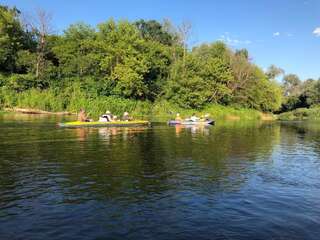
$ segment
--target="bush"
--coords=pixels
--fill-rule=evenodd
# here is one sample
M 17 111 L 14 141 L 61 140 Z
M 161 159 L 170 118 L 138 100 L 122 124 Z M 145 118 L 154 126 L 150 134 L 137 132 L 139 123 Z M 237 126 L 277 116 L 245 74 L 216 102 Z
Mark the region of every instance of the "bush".
M 64 103 L 65 99 L 60 95 L 55 95 L 54 91 L 52 90 L 45 90 L 41 91 L 41 90 L 32 89 L 27 91 L 26 91 L 17 95 L 17 99 L 16 106 L 18 107 L 39 109 L 47 111 L 63 111 L 64 109 Z
M 303 120 L 307 119 L 312 120 L 319 120 L 320 118 L 320 107 L 318 106 L 313 106 L 313 107 L 309 109 L 307 108 L 299 108 L 292 111 L 283 113 L 279 115 L 278 119 L 281 120 Z
M 9 107 L 15 106 L 17 101 L 17 94 L 13 91 L 9 89 L 6 87 L 1 87 L 0 90 L 0 108 Z
M 8 82 L 7 84 L 8 88 L 17 92 L 21 92 L 33 88 L 37 86 L 37 83 L 35 78 L 34 75 L 30 74 L 13 74 L 8 78 Z
M 0 87 L 2 87 L 6 85 L 7 81 L 7 77 L 5 75 L 1 74 L 0 75 Z

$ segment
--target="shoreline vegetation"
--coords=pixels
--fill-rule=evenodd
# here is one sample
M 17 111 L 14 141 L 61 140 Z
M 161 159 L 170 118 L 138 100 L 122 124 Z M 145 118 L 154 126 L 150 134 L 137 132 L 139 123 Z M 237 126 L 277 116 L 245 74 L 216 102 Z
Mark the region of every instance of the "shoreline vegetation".
M 6 102 L 6 107 L 1 110 L 7 112 L 13 112 L 29 114 L 67 115 L 75 115 L 80 106 L 83 106 L 86 110 L 90 117 L 96 119 L 107 110 L 109 110 L 116 115 L 121 116 L 124 111 L 129 111 L 132 116 L 137 119 L 146 119 L 161 122 L 165 122 L 175 117 L 176 113 L 180 113 L 181 117 L 189 117 L 195 112 L 198 116 L 202 116 L 208 113 L 216 120 L 227 120 L 231 121 L 246 120 L 274 120 L 277 118 L 271 113 L 263 113 L 254 109 L 238 108 L 228 106 L 224 106 L 216 104 L 212 104 L 205 107 L 200 110 L 182 108 L 177 105 L 167 101 L 150 102 L 144 101 L 137 101 L 125 99 L 119 99 L 111 97 L 91 99 L 84 99 L 76 98 L 76 101 L 71 100 L 67 106 L 59 105 L 61 104 L 54 105 L 55 102 L 61 103 L 61 97 L 47 99 L 41 96 L 44 93 L 37 91 L 33 92 L 31 98 L 29 94 L 15 95 L 10 100 L 13 102 Z
M 303 82 L 294 74 L 284 74 L 284 70 L 272 65 L 265 71 L 254 63 L 247 49 L 234 49 L 219 41 L 192 46 L 189 45 L 192 29 L 191 23 L 185 22 L 175 25 L 169 21 L 143 20 L 131 21 L 110 19 L 94 26 L 82 22 L 69 25 L 61 34 L 53 34 L 49 14 L 42 10 L 37 11 L 34 18 L 26 19 L 21 17 L 21 13 L 17 8 L 0 5 L 0 37 L 1 41 L 0 60 L 0 109 L 4 109 L 30 113 L 55 114 L 77 113 L 83 107 L 91 118 L 96 118 L 108 110 L 119 116 L 128 111 L 137 118 L 155 118 L 165 122 L 179 112 L 184 118 L 195 113 L 202 115 L 209 113 L 214 119 L 245 120 L 271 120 L 278 118 L 273 113 L 280 114 L 278 119 L 291 119 L 309 116 L 315 117 L 319 108 L 308 108 L 320 103 L 320 80 L 309 79 Z M 283 75 L 283 85 L 276 81 Z M 294 110 L 301 107 L 305 110 Z
M 238 109 L 232 108 L 226 109 L 222 106 L 212 106 L 214 107 L 205 112 L 193 112 L 197 115 L 202 116 L 206 113 L 210 113 L 210 116 L 217 116 L 213 119 L 216 119 L 230 121 L 240 121 L 244 120 L 251 121 L 259 120 L 264 121 L 272 121 L 277 120 L 277 116 L 270 113 L 264 113 L 253 110 L 247 109 Z M 44 110 L 29 108 L 19 108 L 15 107 L 13 108 L 6 108 L 2 109 L 2 113 L 18 113 L 34 115 L 39 115 L 37 114 L 46 115 L 75 115 L 78 113 L 64 111 L 60 112 L 42 111 Z M 152 119 L 159 122 L 167 122 L 167 120 L 174 119 L 175 114 L 169 112 L 163 113 L 158 113 L 159 115 L 153 114 L 154 110 L 151 108 L 149 115 L 142 116 L 141 114 L 137 113 L 134 114 L 135 117 L 139 117 L 142 119 Z M 186 117 L 190 116 L 188 112 L 183 112 L 181 115 L 186 118 Z
M 320 120 L 320 106 L 313 106 L 315 107 L 307 108 L 298 108 L 294 110 L 287 112 L 286 112 L 279 114 L 278 119 L 280 120 L 287 121 L 306 120 Z
M 148 119 L 166 122 L 170 119 L 175 118 L 176 113 L 180 113 L 181 117 L 189 117 L 194 113 L 200 116 L 209 113 L 211 117 L 215 119 L 236 120 L 275 120 L 273 113 L 263 113 L 257 110 L 245 108 L 219 105 L 220 104 L 211 104 L 199 109 L 189 109 L 183 108 L 178 105 L 166 100 L 160 100 L 155 102 L 126 99 L 110 96 L 89 96 L 84 93 L 78 88 L 72 88 L 70 97 L 64 92 L 56 93 L 50 90 L 39 90 L 33 89 L 19 93 L 12 91 L 2 95 L 4 97 L 2 110 L 7 111 L 36 114 L 54 114 L 58 115 L 69 114 L 76 114 L 80 108 L 84 108 L 91 118 L 98 119 L 101 114 L 108 110 L 114 114 L 120 116 L 126 111 L 136 118 Z
M 286 121 L 315 120 L 320 120 L 320 107 L 318 106 L 307 109 L 308 108 L 299 108 L 292 111 L 279 114 L 265 113 L 250 109 L 238 109 L 219 105 L 215 105 L 211 106 L 200 112 L 196 112 L 193 110 L 185 111 L 185 109 L 180 109 L 171 105 L 164 107 L 165 103 L 161 103 L 148 106 L 150 109 L 144 112 L 144 117 L 139 111 L 133 110 L 133 114 L 136 117 L 141 117 L 145 119 L 149 119 L 152 118 L 158 120 L 162 120 L 165 122 L 171 118 L 173 119 L 175 117 L 175 113 L 172 111 L 176 111 L 185 117 L 190 116 L 193 112 L 200 116 L 208 113 L 213 116 L 217 116 L 213 118 L 215 119 L 231 121 L 250 120 L 275 121 L 275 120 Z M 76 115 L 78 112 L 60 111 L 47 111 L 35 108 L 30 108 L 12 107 L 10 108 L 6 108 L 0 109 L 2 112 L 6 113 L 14 112 L 12 113 L 34 114 L 57 115 Z M 93 116 L 98 118 L 98 115 Z

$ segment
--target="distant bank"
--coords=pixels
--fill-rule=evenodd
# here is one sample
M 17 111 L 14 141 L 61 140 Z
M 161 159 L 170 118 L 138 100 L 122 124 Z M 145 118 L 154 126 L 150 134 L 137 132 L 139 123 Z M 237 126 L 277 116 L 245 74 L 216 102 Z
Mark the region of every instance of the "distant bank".
M 124 111 L 129 111 L 134 117 L 152 120 L 161 122 L 165 122 L 175 117 L 176 113 L 180 113 L 181 117 L 188 117 L 195 113 L 200 117 L 206 114 L 210 114 L 213 119 L 220 120 L 238 121 L 239 120 L 261 120 L 270 121 L 278 119 L 273 113 L 263 113 L 253 109 L 240 108 L 218 105 L 209 105 L 202 109 L 184 109 L 166 101 L 164 101 L 153 103 L 140 101 L 136 101 L 128 100 L 127 104 L 123 104 L 122 100 L 116 101 L 113 99 L 105 99 L 105 101 L 98 99 L 93 100 L 89 100 L 85 102 L 81 101 L 78 105 L 72 104 L 60 109 L 48 108 L 48 104 L 44 108 L 42 105 L 43 101 L 38 104 L 35 103 L 31 104 L 20 104 L 8 106 L 0 108 L 3 112 L 15 112 L 29 114 L 67 115 L 75 115 L 81 107 L 85 108 L 88 113 L 92 118 L 96 119 L 107 110 L 111 111 L 116 115 L 122 115 Z

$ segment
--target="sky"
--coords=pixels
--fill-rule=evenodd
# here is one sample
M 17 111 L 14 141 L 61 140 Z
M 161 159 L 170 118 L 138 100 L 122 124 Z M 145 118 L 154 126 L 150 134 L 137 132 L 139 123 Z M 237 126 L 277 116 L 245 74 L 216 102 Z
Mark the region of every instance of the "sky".
M 320 0 L 186 0 L 119 0 L 115 1 L 109 0 L 56 0 L 52 1 L 30 0 L 0 0 L 1 4 L 15 6 L 23 12 L 31 14 L 37 9 L 41 8 L 52 14 L 52 23 L 54 30 L 58 33 L 62 33 L 71 23 L 84 22 L 94 26 L 110 18 L 119 19 L 126 19 L 132 21 L 139 19 L 154 19 L 158 20 L 169 19 L 175 24 L 180 24 L 184 21 L 190 22 L 192 26 L 192 33 L 189 41 L 191 46 L 222 40 L 235 49 L 247 48 L 254 63 L 265 69 L 272 64 L 284 69 L 286 73 L 295 73 L 302 79 L 313 78 L 320 79 Z

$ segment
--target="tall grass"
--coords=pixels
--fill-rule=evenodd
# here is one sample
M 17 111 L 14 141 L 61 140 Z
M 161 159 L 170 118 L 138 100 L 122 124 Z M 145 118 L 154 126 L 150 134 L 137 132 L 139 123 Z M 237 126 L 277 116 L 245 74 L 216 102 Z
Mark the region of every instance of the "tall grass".
M 82 107 L 86 110 L 90 117 L 96 119 L 108 110 L 114 114 L 120 116 L 126 111 L 131 113 L 135 118 L 146 119 L 163 122 L 175 117 L 176 113 L 180 113 L 181 117 L 188 117 L 195 113 L 199 116 L 209 113 L 213 119 L 222 120 L 228 119 L 233 120 L 256 120 L 261 118 L 261 112 L 251 109 L 237 108 L 218 105 L 207 105 L 203 110 L 184 109 L 171 102 L 163 100 L 153 103 L 146 101 L 140 101 L 120 98 L 112 96 L 102 96 L 90 95 L 85 92 L 77 85 L 74 85 L 61 92 L 51 89 L 42 91 L 34 89 L 28 90 L 21 93 L 17 93 L 4 88 L 0 88 L 0 106 L 5 107 L 14 107 L 38 109 L 48 111 L 68 111 L 72 113 L 77 113 Z

